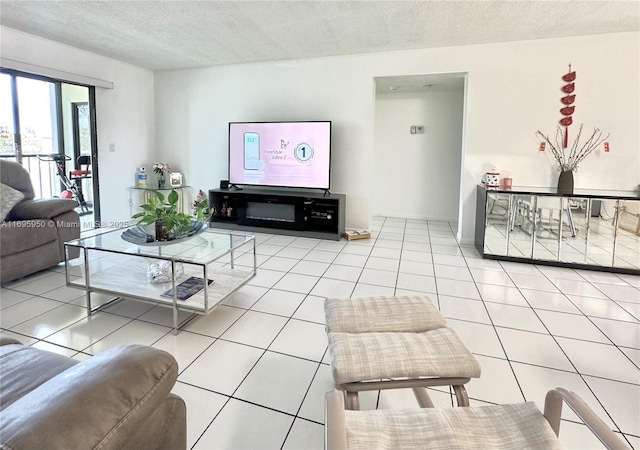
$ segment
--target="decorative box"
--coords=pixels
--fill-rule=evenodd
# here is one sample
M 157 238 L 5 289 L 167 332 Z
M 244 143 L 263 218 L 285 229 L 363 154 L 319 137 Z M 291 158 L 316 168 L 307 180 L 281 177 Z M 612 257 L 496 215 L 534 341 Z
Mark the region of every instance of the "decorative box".
M 499 187 L 499 172 L 487 172 L 485 176 L 485 184 L 487 189 L 498 189 Z

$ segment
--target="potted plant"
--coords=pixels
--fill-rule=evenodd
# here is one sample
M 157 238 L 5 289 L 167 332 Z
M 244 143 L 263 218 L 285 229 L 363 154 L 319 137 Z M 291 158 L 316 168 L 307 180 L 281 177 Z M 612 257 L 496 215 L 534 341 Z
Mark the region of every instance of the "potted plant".
M 158 189 L 164 189 L 166 181 L 165 175 L 171 171 L 171 167 L 168 163 L 162 162 L 153 164 L 153 170 L 157 175 Z
M 166 241 L 178 238 L 189 230 L 192 225 L 193 217 L 189 215 L 178 211 L 179 193 L 173 188 L 171 192 L 165 199 L 165 195 L 158 191 L 152 191 L 149 199 L 147 203 L 140 205 L 143 211 L 133 215 L 132 219 L 138 219 L 138 224 L 143 224 L 148 225 L 155 224 L 156 236 L 156 241 Z M 208 212 L 208 201 L 205 199 L 198 204 L 194 211 L 195 219 L 202 222 Z
M 577 171 L 578 165 L 604 142 L 608 139 L 609 133 L 603 139 L 602 132 L 599 128 L 595 128 L 591 136 L 582 144 L 579 143 L 581 137 L 583 125 L 581 124 L 575 140 L 570 147 L 563 144 L 563 132 L 561 128 L 557 127 L 555 143 L 549 137 L 538 130 L 536 134 L 541 137 L 550 148 L 553 156 L 557 162 L 560 172 L 557 192 L 564 194 L 573 194 L 574 186 L 574 181 L 573 172 Z M 608 151 L 608 147 L 605 143 L 605 152 Z M 564 135 L 566 136 L 566 130 Z

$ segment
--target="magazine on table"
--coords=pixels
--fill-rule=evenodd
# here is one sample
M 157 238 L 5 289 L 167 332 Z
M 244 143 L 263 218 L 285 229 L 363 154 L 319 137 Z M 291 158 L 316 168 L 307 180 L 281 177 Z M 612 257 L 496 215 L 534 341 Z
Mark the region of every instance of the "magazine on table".
M 184 301 L 186 300 L 204 288 L 204 283 L 203 278 L 199 277 L 191 277 L 176 286 L 177 290 L 177 299 Z M 169 289 L 160 295 L 167 297 L 173 298 L 173 289 Z M 210 285 L 214 280 L 208 278 L 208 285 Z

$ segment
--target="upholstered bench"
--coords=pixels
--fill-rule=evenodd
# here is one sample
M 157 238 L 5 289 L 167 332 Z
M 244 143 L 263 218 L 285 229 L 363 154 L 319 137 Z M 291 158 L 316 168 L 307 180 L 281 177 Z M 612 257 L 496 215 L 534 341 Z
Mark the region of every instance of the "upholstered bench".
M 412 388 L 421 407 L 434 407 L 425 388 L 436 386 L 453 386 L 459 406 L 468 406 L 469 402 L 464 384 L 480 376 L 481 370 L 478 362 L 454 331 L 446 326 L 446 321 L 427 296 L 332 298 L 325 300 L 326 329 L 328 336 L 332 373 L 336 387 L 346 392 L 346 408 L 359 409 L 358 391 L 403 388 Z
M 490 405 L 461 408 L 346 411 L 342 392 L 335 390 L 327 392 L 325 407 L 325 449 L 331 450 L 410 449 L 435 449 L 439 450 L 458 449 L 546 449 L 562 449 L 559 436 L 563 403 L 567 403 L 608 450 L 629 450 L 624 441 L 605 424 L 583 400 L 574 393 L 562 388 L 557 388 L 547 392 L 543 414 L 532 402 L 507 405 Z

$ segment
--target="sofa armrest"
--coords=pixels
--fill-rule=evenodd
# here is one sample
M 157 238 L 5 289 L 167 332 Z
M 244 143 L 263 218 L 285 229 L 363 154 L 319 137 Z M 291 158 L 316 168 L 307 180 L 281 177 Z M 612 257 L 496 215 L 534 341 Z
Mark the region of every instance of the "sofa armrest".
M 82 448 L 124 448 L 131 437 L 135 436 L 169 394 L 177 378 L 178 366 L 173 356 L 166 352 L 146 346 L 130 345 L 108 350 L 73 366 L 39 386 L 3 410 L 0 419 L 0 448 L 36 448 L 59 449 Z
M 126 445 L 123 450 L 137 450 L 149 448 L 156 450 L 171 450 L 186 449 L 187 444 L 186 409 L 186 405 L 183 399 L 177 395 L 173 394 L 169 394 L 143 427 L 138 432 Z
M 20 203 L 13 208 L 10 213 L 9 218 L 11 220 L 48 219 L 51 219 L 59 215 L 73 210 L 78 206 L 76 201 L 71 199 L 49 198 L 50 199 L 27 200 Z

